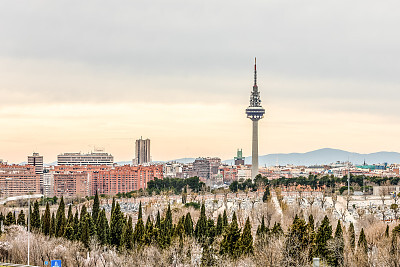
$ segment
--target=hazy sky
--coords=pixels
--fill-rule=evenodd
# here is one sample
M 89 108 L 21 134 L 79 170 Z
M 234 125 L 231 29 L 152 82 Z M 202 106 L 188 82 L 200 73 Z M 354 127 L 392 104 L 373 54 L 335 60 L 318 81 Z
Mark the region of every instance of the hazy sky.
M 26 161 L 26 156 L 34 151 L 44 154 L 46 162 L 56 161 L 56 154 L 64 152 L 87 152 L 95 146 L 103 147 L 119 161 L 133 159 L 134 140 L 141 136 L 151 139 L 153 161 L 184 157 L 218 156 L 224 159 L 233 157 L 237 148 L 243 148 L 245 156 L 251 155 L 251 122 L 244 113 L 249 101 L 253 78 L 253 60 L 257 56 L 259 88 L 267 116 L 259 124 L 259 154 L 301 152 L 326 147 L 338 148 L 357 152 L 400 151 L 400 74 L 400 37 L 398 33 L 400 5 L 399 1 L 286 1 L 282 0 L 270 1 L 68 1 L 0 1 L 0 158 L 13 162 Z

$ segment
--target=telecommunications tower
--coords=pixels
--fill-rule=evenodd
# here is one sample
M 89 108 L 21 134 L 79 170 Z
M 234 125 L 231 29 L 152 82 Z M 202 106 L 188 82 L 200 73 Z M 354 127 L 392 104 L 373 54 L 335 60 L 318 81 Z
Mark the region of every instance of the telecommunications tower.
M 251 174 L 253 180 L 258 173 L 258 121 L 263 118 L 265 113 L 265 109 L 261 106 L 260 93 L 258 89 L 257 82 L 256 60 L 255 58 L 254 73 L 254 83 L 250 98 L 250 106 L 246 110 L 247 118 L 251 119 L 253 124 L 252 133 L 252 165 Z

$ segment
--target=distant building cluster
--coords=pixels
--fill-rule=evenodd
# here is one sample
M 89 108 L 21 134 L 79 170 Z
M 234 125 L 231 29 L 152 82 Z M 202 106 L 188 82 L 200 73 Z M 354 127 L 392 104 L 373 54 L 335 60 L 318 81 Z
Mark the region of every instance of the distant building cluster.
M 189 163 L 169 162 L 155 164 L 151 162 L 150 151 L 150 140 L 141 138 L 135 142 L 135 156 L 132 165 L 125 165 L 121 166 L 115 163 L 112 155 L 99 150 L 85 154 L 81 153 L 63 153 L 57 156 L 58 163 L 54 166 L 45 166 L 42 156 L 38 152 L 28 156 L 28 161 L 26 165 L 10 165 L 0 160 L 0 198 L 8 197 L 26 194 L 42 194 L 49 197 L 56 196 L 85 196 L 94 195 L 96 191 L 100 194 L 113 195 L 119 193 L 124 193 L 147 188 L 147 183 L 153 179 L 176 178 L 185 179 L 196 176 L 208 186 L 213 187 L 225 187 L 235 181 L 242 182 L 252 178 L 252 165 L 246 164 L 241 149 L 237 149 L 237 154 L 232 164 L 226 164 L 216 157 L 200 157 Z M 348 162 L 337 162 L 325 165 L 305 166 L 296 166 L 292 165 L 263 167 L 258 168 L 258 173 L 269 179 L 304 177 L 311 175 L 332 175 L 336 177 L 342 177 L 348 174 L 357 175 L 388 177 L 399 177 L 400 164 L 353 165 Z

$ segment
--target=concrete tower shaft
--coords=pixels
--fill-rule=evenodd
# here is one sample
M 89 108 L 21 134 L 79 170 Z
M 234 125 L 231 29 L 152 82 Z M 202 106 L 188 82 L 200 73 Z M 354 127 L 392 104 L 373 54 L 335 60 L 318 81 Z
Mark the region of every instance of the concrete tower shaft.
M 263 118 L 265 113 L 265 109 L 261 105 L 260 92 L 258 91 L 257 78 L 256 60 L 255 58 L 254 73 L 254 83 L 250 98 L 250 104 L 246 111 L 247 117 L 252 120 L 252 159 L 252 178 L 253 180 L 258 173 L 258 121 Z

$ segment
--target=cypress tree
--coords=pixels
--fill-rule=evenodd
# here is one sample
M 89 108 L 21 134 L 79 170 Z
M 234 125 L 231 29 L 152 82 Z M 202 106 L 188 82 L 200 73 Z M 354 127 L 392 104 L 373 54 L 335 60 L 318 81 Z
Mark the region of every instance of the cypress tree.
M 173 226 L 172 218 L 172 214 L 171 209 L 169 204 L 168 206 L 165 218 L 165 227 L 169 235 L 171 235 L 172 230 Z
M 51 237 L 55 236 L 56 228 L 56 223 L 54 213 L 53 211 L 51 218 L 50 230 L 49 234 L 50 236 Z
M 263 198 L 263 202 L 267 202 L 269 201 L 271 197 L 270 190 L 269 186 L 267 186 L 264 193 Z
M 153 227 L 153 223 L 149 215 L 147 218 L 147 220 L 145 230 L 146 234 L 145 235 L 145 243 L 146 245 L 150 245 L 151 244 L 153 240 L 152 239 L 154 235 L 153 232 L 154 231 Z
M 81 209 L 80 217 L 80 221 L 84 221 L 87 213 L 87 209 L 85 205 L 83 205 Z
M 216 230 L 216 235 L 218 236 L 222 234 L 223 230 L 223 226 L 222 217 L 220 213 L 218 216 Z
M 312 214 L 310 214 L 308 220 L 308 225 L 309 229 L 313 231 L 315 230 L 314 227 L 314 218 Z
M 179 237 L 180 242 L 182 242 L 184 234 L 185 234 L 185 216 L 183 215 L 179 220 L 174 230 L 174 235 L 175 237 Z
M 258 236 L 263 235 L 266 233 L 265 221 L 264 216 L 263 214 L 261 224 L 258 226 L 256 234 L 257 234 Z
M 193 222 L 191 216 L 192 215 L 188 212 L 186 215 L 185 220 L 185 234 L 188 236 L 192 236 L 193 234 Z
M 222 220 L 223 224 L 223 228 L 226 228 L 228 225 L 228 220 L 226 210 L 224 210 L 223 217 L 223 222 Z
M 39 204 L 36 200 L 34 203 L 34 206 L 33 213 L 31 213 L 31 229 L 34 230 L 39 230 L 41 225 L 40 222 Z
M 97 221 L 97 228 L 96 235 L 97 233 L 97 238 L 101 245 L 104 245 L 108 243 L 109 232 L 109 228 L 108 221 L 106 217 L 105 210 L 103 209 L 99 214 Z
M 50 213 L 49 203 L 47 201 L 46 206 L 46 207 L 44 215 L 42 217 L 42 233 L 45 235 L 49 235 L 50 233 L 51 216 Z
M 211 217 L 207 222 L 207 232 L 208 242 L 206 243 L 211 244 L 212 244 L 216 235 L 216 228 L 214 222 L 214 221 Z
M 81 225 L 80 237 L 79 240 L 83 243 L 86 248 L 89 248 L 90 232 L 89 225 L 89 221 L 90 217 L 87 213 L 83 219 L 82 219 L 80 223 Z
M 329 262 L 332 266 L 341 266 L 343 265 L 344 255 L 344 242 L 342 226 L 341 225 L 341 224 L 339 219 L 338 222 L 335 233 L 334 241 L 335 241 L 333 250 L 331 252 L 331 256 Z
M 275 222 L 273 228 L 271 229 L 271 233 L 276 236 L 284 235 L 282 234 L 284 233 L 280 223 Z
M 74 221 L 73 226 L 74 224 L 74 240 L 79 240 L 80 236 L 79 235 L 79 225 L 80 227 L 79 222 L 80 224 L 78 210 L 76 209 L 73 221 Z
M 25 213 L 24 215 L 23 211 L 22 209 L 18 216 L 17 224 L 20 225 L 25 226 Z
M 129 250 L 133 248 L 133 244 L 134 238 L 133 239 L 134 234 L 133 231 L 132 218 L 129 216 L 127 224 L 125 224 L 124 228 L 123 239 L 124 239 L 123 241 L 125 248 Z
M 234 258 L 237 258 L 240 254 L 239 247 L 240 249 L 240 230 L 238 226 L 236 215 L 234 211 L 231 224 L 228 227 L 224 233 L 223 237 L 224 236 L 220 246 L 220 254 L 224 255 L 225 254 L 229 255 Z
M 309 240 L 308 236 L 307 225 L 304 219 L 300 219 L 297 214 L 294 219 L 292 224 L 288 230 L 287 238 L 285 241 L 285 251 L 287 252 L 288 256 L 283 259 L 283 265 L 296 266 L 300 266 L 304 262 L 304 258 L 299 255 L 307 255 L 307 261 L 308 259 L 308 255 L 304 254 L 309 244 Z
M 99 198 L 97 190 L 94 198 L 94 200 L 92 210 L 92 218 L 95 224 L 97 223 L 97 219 L 100 211 L 100 203 Z
M 240 253 L 245 254 L 243 255 L 253 254 L 254 252 L 253 241 L 253 237 L 251 231 L 251 227 L 249 217 L 248 217 L 246 221 L 244 229 L 240 239 Z
M 157 211 L 156 222 L 156 227 L 159 229 L 161 229 L 161 219 L 159 210 Z
M 116 203 L 112 215 L 111 213 L 110 230 L 110 244 L 115 246 L 119 248 L 123 245 L 123 241 L 122 236 L 123 238 L 123 232 L 124 222 L 125 220 L 123 215 L 120 209 L 120 207 L 119 203 Z
M 204 240 L 208 235 L 207 218 L 205 212 L 205 207 L 204 203 L 202 203 L 200 216 L 197 222 L 195 229 L 195 235 L 196 237 L 200 242 Z
M 329 256 L 327 245 L 328 240 L 332 239 L 332 227 L 329 220 L 327 216 L 325 216 L 319 228 L 318 229 L 316 236 L 316 255 L 323 258 L 328 258 Z
M 65 238 L 69 240 L 74 240 L 75 238 L 73 223 L 73 222 L 74 221 L 70 222 L 71 221 L 67 222 L 67 225 L 65 229 Z
M 355 233 L 354 226 L 352 222 L 350 222 L 350 225 L 348 230 L 349 240 L 350 246 L 353 250 L 355 247 Z
M 9 226 L 13 224 L 14 224 L 14 220 L 15 220 L 12 212 L 11 211 L 7 213 L 4 224 L 5 226 Z
M 367 254 L 368 250 L 368 247 L 366 237 L 364 233 L 364 231 L 362 227 L 359 237 L 358 244 L 358 250 L 359 250 L 364 253 Z
M 91 215 L 87 214 L 87 217 L 89 232 L 90 237 L 94 237 L 96 234 L 96 226 L 93 219 Z
M 141 201 L 140 201 L 138 213 L 138 220 L 141 219 L 142 219 L 142 205 Z
M 62 196 L 60 202 L 56 215 L 56 224 L 55 233 L 55 237 L 60 237 L 64 236 L 65 227 L 66 225 L 65 210 L 65 206 L 64 201 Z
M 67 224 L 69 223 L 73 223 L 73 217 L 74 219 L 73 215 L 72 210 L 72 205 L 69 205 L 67 220 Z

